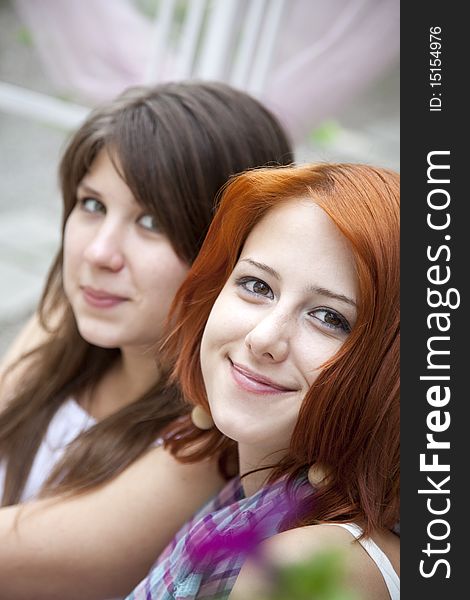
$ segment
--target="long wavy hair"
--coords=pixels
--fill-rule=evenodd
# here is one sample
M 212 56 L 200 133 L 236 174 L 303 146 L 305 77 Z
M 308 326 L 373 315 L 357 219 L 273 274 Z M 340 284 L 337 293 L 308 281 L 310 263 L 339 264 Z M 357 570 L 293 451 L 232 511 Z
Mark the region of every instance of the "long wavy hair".
M 112 102 L 93 111 L 69 142 L 60 164 L 60 181 L 63 199 L 62 231 L 75 204 L 77 187 L 103 148 L 108 150 L 121 176 L 131 190 L 137 202 L 154 215 L 179 256 L 190 264 L 195 258 L 211 221 L 216 194 L 230 176 L 243 170 L 270 164 L 289 164 L 293 161 L 291 144 L 279 121 L 259 102 L 245 93 L 216 82 L 180 82 L 164 84 L 149 88 L 131 88 Z M 99 380 L 119 356 L 119 349 L 105 349 L 91 345 L 79 335 L 71 308 L 64 294 L 62 278 L 63 247 L 61 246 L 52 266 L 39 307 L 40 324 L 50 334 L 47 342 L 20 359 L 28 365 L 14 396 L 0 416 L 0 458 L 7 464 L 2 503 L 8 505 L 19 501 L 36 453 L 53 415 L 67 398 L 78 394 Z M 134 402 L 99 422 L 72 443 L 46 483 L 44 493 L 81 492 L 103 483 L 120 472 L 141 455 L 155 439 L 160 429 L 185 411 L 175 387 L 167 385 L 165 367 L 160 381 Z
M 172 312 L 176 327 L 167 339 L 166 352 L 176 362 L 173 377 L 179 381 L 185 399 L 192 405 L 200 405 L 209 410 L 200 364 L 200 345 L 204 329 L 213 305 L 238 260 L 244 243 L 251 230 L 272 208 L 291 198 L 309 198 L 325 211 L 349 242 L 355 259 L 359 290 L 357 322 L 339 351 L 327 362 L 303 401 L 287 454 L 283 460 L 274 466 L 270 481 L 286 476 L 292 484 L 313 464 L 326 468 L 327 477 L 317 491 L 305 500 L 295 525 L 310 524 L 325 521 L 361 521 L 366 535 L 377 527 L 391 528 L 398 521 L 399 507 L 399 176 L 390 170 L 357 164 L 315 164 L 298 167 L 259 170 L 239 175 L 226 187 L 217 212 L 200 253 L 176 297 Z M 227 465 L 234 457 L 236 445 L 215 428 L 207 432 L 196 429 L 186 415 L 170 426 L 165 433 L 167 446 L 182 460 L 194 460 L 219 453 Z M 199 438 L 198 451 L 188 455 L 188 444 Z

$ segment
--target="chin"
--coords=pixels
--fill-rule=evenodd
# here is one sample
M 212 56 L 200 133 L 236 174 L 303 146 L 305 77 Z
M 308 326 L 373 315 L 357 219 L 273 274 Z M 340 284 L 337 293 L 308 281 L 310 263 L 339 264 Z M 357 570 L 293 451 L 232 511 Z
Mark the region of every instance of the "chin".
M 228 410 L 225 414 L 212 414 L 217 428 L 227 437 L 242 445 L 256 448 L 269 454 L 282 451 L 289 447 L 292 433 L 294 427 L 280 427 L 274 423 L 265 422 L 261 417 L 252 417 L 246 414 L 240 415 L 230 414 Z
M 251 418 L 246 415 L 238 417 L 236 415 L 230 414 L 228 410 L 225 414 L 220 415 L 214 414 L 212 415 L 217 428 L 227 437 L 239 443 L 251 445 L 259 443 L 263 444 L 266 433 L 265 431 L 261 431 L 259 425 L 251 423 L 251 428 L 250 423 Z
M 100 331 L 98 327 L 87 326 L 77 323 L 77 326 L 79 333 L 84 340 L 90 344 L 95 346 L 107 349 L 117 348 L 122 345 L 122 340 L 117 338 L 115 334 L 110 334 L 104 331 Z
M 116 341 L 110 340 L 110 339 L 97 336 L 87 336 L 81 334 L 83 339 L 90 344 L 97 347 L 105 349 L 113 349 L 121 347 L 121 343 Z

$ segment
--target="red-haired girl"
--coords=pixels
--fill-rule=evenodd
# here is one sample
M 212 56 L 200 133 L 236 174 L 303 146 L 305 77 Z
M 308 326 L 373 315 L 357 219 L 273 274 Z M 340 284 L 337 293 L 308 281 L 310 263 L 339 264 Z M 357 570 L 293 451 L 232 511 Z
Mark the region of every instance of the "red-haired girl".
M 319 164 L 247 172 L 234 179 L 227 187 L 201 251 L 178 294 L 173 313 L 177 323 L 168 343 L 169 352 L 177 359 L 175 372 L 187 401 L 194 405 L 192 420 L 184 418 L 166 434 L 167 445 L 184 461 L 217 455 L 227 471 L 237 459 L 239 474 L 177 534 L 147 577 L 129 598 L 265 598 L 266 588 L 258 568 L 260 553 L 273 567 L 281 567 L 333 547 L 344 550 L 347 585 L 365 600 L 398 599 L 399 537 L 392 531 L 399 517 L 399 175 L 384 169 L 358 164 Z M 252 560 L 245 562 L 251 548 L 261 542 Z

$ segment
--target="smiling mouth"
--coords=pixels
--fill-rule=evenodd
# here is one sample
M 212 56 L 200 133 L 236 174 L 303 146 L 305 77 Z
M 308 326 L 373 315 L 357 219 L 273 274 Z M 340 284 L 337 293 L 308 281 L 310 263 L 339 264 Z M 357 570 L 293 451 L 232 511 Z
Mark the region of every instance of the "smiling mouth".
M 259 374 L 255 373 L 246 367 L 237 363 L 235 363 L 229 358 L 232 376 L 238 386 L 246 391 L 261 394 L 281 394 L 290 393 L 298 391 L 297 389 L 285 387 Z
M 130 300 L 128 298 L 114 295 L 102 290 L 97 290 L 93 288 L 84 285 L 81 289 L 84 297 L 87 303 L 95 307 L 100 308 L 109 308 Z

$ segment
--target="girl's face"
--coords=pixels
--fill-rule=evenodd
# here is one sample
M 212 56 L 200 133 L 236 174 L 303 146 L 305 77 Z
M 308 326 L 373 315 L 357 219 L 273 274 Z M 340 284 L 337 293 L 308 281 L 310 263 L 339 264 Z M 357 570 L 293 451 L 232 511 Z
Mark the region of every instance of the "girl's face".
M 212 415 L 217 426 L 224 434 L 240 443 L 261 449 L 267 453 L 287 449 L 303 398 L 321 371 L 322 364 L 333 356 L 345 341 L 356 320 L 357 280 L 353 255 L 346 240 L 323 210 L 309 199 L 293 199 L 271 210 L 254 228 L 247 239 L 235 268 L 214 304 L 205 329 L 201 345 L 201 366 Z
M 77 202 L 68 219 L 65 227 L 63 275 L 65 293 L 72 307 L 80 333 L 88 342 L 103 347 L 129 347 L 146 346 L 158 340 L 172 300 L 188 269 L 188 265 L 178 257 L 166 236 L 160 232 L 153 216 L 147 213 L 136 201 L 131 191 L 116 170 L 106 150 L 102 150 L 79 185 L 77 192 Z

